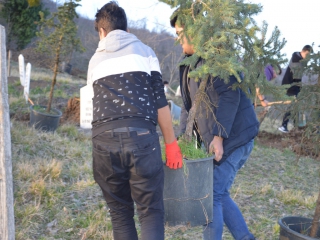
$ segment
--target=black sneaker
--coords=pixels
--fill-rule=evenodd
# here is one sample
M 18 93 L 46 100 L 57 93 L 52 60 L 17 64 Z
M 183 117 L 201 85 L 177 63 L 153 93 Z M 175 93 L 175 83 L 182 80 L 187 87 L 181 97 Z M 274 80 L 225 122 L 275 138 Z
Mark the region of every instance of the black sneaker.
M 286 127 L 282 126 L 278 128 L 278 130 L 284 133 L 288 133 L 288 129 Z

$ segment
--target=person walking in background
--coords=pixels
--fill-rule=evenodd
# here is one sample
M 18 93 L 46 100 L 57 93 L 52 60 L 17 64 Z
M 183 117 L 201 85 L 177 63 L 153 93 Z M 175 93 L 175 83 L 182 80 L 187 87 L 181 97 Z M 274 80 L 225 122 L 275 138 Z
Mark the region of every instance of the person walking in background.
M 264 72 L 265 76 L 268 82 L 274 79 L 278 76 L 273 67 L 271 64 L 269 64 L 265 67 Z M 268 102 L 263 94 L 260 93 L 260 88 L 257 87 L 256 90 L 256 94 L 258 98 L 259 99 L 262 106 L 266 108 L 267 106 L 268 108 Z M 279 66 L 280 72 L 279 74 L 281 74 L 281 69 Z
M 168 87 L 169 85 L 168 81 L 165 81 L 163 82 L 164 86 L 164 91 L 166 95 L 169 91 Z
M 169 107 L 166 99 L 158 60 L 151 48 L 145 45 L 135 36 L 127 32 L 127 20 L 125 12 L 116 2 L 111 1 L 98 10 L 95 16 L 95 29 L 99 32 L 100 41 L 98 47 L 89 64 L 87 84 L 92 87 L 93 106 L 92 137 L 93 159 L 93 177 L 100 187 L 110 211 L 113 230 L 113 236 L 115 240 L 138 240 L 134 219 L 134 202 L 138 213 L 141 226 L 141 240 L 164 240 L 164 216 L 163 193 L 164 176 L 159 137 L 156 131 L 156 125 L 159 123 L 165 142 L 167 166 L 174 169 L 182 168 L 182 156 L 174 134 Z
M 302 70 L 302 66 L 301 61 L 302 60 L 307 57 L 307 55 L 313 52 L 313 48 L 309 45 L 305 45 L 301 51 L 302 52 L 295 52 L 293 53 L 290 61 L 282 81 L 282 85 L 289 84 L 292 86 L 287 89 L 287 95 L 290 96 L 295 96 L 295 99 L 299 93 L 301 89 Z M 282 125 L 277 129 L 280 131 L 286 133 L 288 132 L 288 128 L 289 116 L 291 115 L 290 111 L 289 111 L 284 114 Z
M 170 88 L 169 83 L 168 81 L 163 81 L 164 87 L 164 89 L 165 95 L 168 100 L 173 98 L 174 96 L 175 95 L 172 95 L 176 93 Z
M 222 240 L 223 226 L 225 223 L 235 239 L 255 239 L 253 235 L 249 230 L 241 212 L 235 202 L 231 199 L 229 191 L 238 171 L 247 160 L 253 148 L 255 136 L 258 134 L 259 124 L 255 114 L 252 102 L 240 88 L 233 90 L 231 86 L 238 81 L 231 75 L 228 83 L 218 77 L 210 76 L 205 91 L 206 99 L 211 102 L 200 101 L 201 102 L 195 117 L 194 128 L 197 132 L 207 151 L 215 154 L 214 163 L 215 163 L 213 179 L 214 184 L 213 189 L 213 218 L 210 223 L 204 226 L 203 239 L 208 240 Z M 196 93 L 199 88 L 201 79 L 198 81 L 188 76 L 191 66 L 180 66 L 180 85 L 183 102 L 181 110 L 180 123 L 180 135 L 185 133 L 188 114 L 194 102 Z M 184 27 L 182 21 L 179 17 L 179 9 L 172 14 L 170 22 L 171 26 L 175 28 L 176 32 L 186 58 L 196 53 L 194 47 L 183 33 Z M 200 58 L 194 68 L 201 67 L 204 61 Z M 212 111 L 215 116 L 208 116 Z

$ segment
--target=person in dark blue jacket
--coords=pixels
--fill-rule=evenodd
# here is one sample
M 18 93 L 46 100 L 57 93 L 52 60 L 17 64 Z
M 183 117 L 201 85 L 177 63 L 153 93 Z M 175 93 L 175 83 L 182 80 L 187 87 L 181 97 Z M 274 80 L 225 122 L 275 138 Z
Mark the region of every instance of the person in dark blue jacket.
M 252 102 L 240 88 L 233 90 L 231 86 L 238 81 L 231 75 L 228 83 L 218 77 L 211 76 L 208 81 L 205 91 L 206 102 L 202 100 L 198 108 L 194 122 L 194 128 L 207 151 L 215 155 L 214 161 L 215 165 L 214 171 L 213 204 L 213 217 L 212 221 L 204 226 L 203 239 L 211 239 L 218 240 L 222 239 L 223 225 L 225 223 L 235 239 L 240 239 L 245 240 L 255 239 L 253 235 L 249 230 L 245 221 L 237 205 L 231 198 L 229 192 L 237 172 L 247 160 L 253 148 L 255 136 L 258 134 L 259 124 L 255 114 Z M 184 133 L 186 126 L 189 111 L 194 103 L 195 96 L 200 84 L 201 80 L 197 82 L 193 79 L 188 77 L 188 74 L 191 70 L 189 66 L 180 66 L 180 85 L 183 102 L 180 119 L 180 134 Z M 177 24 L 178 15 L 173 16 L 170 21 L 172 27 L 175 27 L 177 35 L 183 50 L 187 57 L 195 53 L 193 46 L 183 34 L 183 27 Z M 196 67 L 202 66 L 203 60 L 199 59 Z

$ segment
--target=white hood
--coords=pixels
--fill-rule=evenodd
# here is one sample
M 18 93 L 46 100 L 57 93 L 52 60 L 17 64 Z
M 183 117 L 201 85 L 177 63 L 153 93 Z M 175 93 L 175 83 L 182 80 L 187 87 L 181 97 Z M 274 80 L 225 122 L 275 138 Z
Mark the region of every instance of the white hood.
M 139 41 L 136 36 L 125 31 L 121 30 L 116 30 L 109 32 L 107 36 L 100 41 L 97 49 L 96 52 L 100 52 L 104 51 L 109 52 L 115 52 L 120 50 L 124 48 L 128 45 L 134 42 Z

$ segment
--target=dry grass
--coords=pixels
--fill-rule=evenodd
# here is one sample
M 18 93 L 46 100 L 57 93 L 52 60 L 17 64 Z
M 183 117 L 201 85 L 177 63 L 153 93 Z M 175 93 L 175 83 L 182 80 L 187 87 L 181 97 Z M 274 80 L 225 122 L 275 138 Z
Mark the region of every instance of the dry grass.
M 12 154 L 14 182 L 16 229 L 16 239 L 112 239 L 112 228 L 109 215 L 99 188 L 93 181 L 91 166 L 91 138 L 85 134 L 80 132 L 76 127 L 69 125 L 61 126 L 55 134 L 40 132 L 28 127 L 25 123 L 13 122 L 12 131 Z M 294 153 L 288 151 L 282 152 L 259 146 L 255 146 L 251 156 L 244 168 L 240 170 L 233 187 L 231 193 L 235 200 L 239 205 L 252 232 L 260 239 L 279 239 L 278 219 L 286 215 L 299 215 L 312 217 L 318 189 L 319 175 L 319 163 L 309 158 L 302 158 L 296 166 Z M 201 227 L 190 228 L 186 226 L 166 227 L 166 239 L 201 239 Z M 225 230 L 223 239 L 232 239 L 229 233 Z
M 35 81 L 38 80 L 44 80 L 51 81 L 52 79 L 53 71 L 52 71 L 49 69 L 40 68 L 34 67 L 32 65 L 32 69 L 30 78 Z M 75 83 L 79 83 L 80 85 L 84 81 L 76 77 L 74 77 L 66 73 L 63 73 L 59 72 L 57 76 L 57 82 L 63 82 L 68 83 L 72 82 Z M 11 64 L 11 72 L 10 76 L 15 77 L 19 77 L 19 67 L 17 62 L 12 61 Z M 27 63 L 28 62 L 25 62 L 25 66 Z
M 40 132 L 28 127 L 26 122 L 12 121 L 12 154 L 15 204 L 16 240 L 41 239 L 102 239 L 107 240 L 112 238 L 112 227 L 108 211 L 100 190 L 93 180 L 91 162 L 91 137 L 72 125 L 61 125 L 54 134 Z M 296 163 L 294 153 L 289 150 L 280 151 L 256 145 L 250 158 L 245 165 L 239 172 L 232 189 L 231 194 L 240 207 L 251 230 L 259 240 L 279 239 L 279 228 L 277 221 L 282 217 L 288 215 L 297 215 L 312 217 L 319 185 L 319 163 L 314 159 L 303 157 Z M 202 227 L 176 226 L 178 227 L 166 227 L 166 240 L 189 240 L 202 239 Z M 25 102 L 16 96 L 10 96 L 10 107 L 12 111 L 19 111 Z M 266 131 L 268 127 L 274 128 L 273 122 L 266 119 L 263 126 Z M 228 240 L 232 238 L 229 232 L 225 229 L 223 239 Z M 137 221 L 138 232 L 141 230 Z
M 13 122 L 12 131 L 12 158 L 13 164 L 16 224 L 16 239 L 47 239 L 51 237 L 65 239 L 111 239 L 110 222 L 100 191 L 94 182 L 91 171 L 91 141 L 89 136 L 79 132 L 75 126 L 62 126 L 56 134 L 40 132 L 28 127 L 25 123 Z

